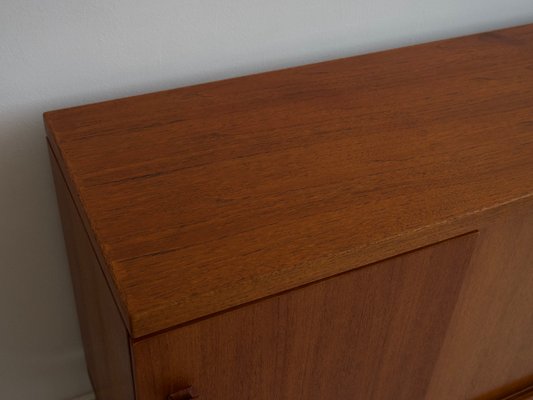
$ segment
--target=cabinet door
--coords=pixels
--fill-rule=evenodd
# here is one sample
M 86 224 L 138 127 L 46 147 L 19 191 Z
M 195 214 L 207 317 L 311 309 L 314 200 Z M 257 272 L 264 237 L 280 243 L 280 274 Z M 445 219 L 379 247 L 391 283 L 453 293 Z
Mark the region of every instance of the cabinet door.
M 525 213 L 516 213 L 480 229 L 478 242 L 452 318 L 440 354 L 427 395 L 427 399 L 434 400 L 464 399 L 485 400 L 503 399 L 508 395 L 529 386 L 533 393 L 533 209 Z
M 160 400 L 191 385 L 201 400 L 268 400 L 381 399 L 410 400 L 424 398 L 474 246 L 477 233 L 471 233 L 343 274 L 135 342 L 133 347 L 137 400 Z

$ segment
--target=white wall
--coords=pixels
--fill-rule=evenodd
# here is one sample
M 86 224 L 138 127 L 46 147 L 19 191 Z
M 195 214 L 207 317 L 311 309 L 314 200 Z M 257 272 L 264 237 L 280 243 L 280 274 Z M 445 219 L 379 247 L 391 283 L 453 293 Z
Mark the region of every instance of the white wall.
M 0 398 L 8 400 L 63 400 L 91 391 L 85 369 L 41 121 L 42 112 L 51 109 L 295 65 L 520 24 L 533 21 L 533 0 L 152 0 L 0 0 Z

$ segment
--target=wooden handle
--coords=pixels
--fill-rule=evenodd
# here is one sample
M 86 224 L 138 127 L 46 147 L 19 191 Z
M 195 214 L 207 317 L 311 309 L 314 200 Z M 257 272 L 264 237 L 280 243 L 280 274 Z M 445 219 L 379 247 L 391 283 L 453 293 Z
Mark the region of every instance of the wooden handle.
M 187 400 L 200 398 L 196 390 L 191 386 L 184 389 L 179 390 L 176 392 L 168 396 L 168 400 Z

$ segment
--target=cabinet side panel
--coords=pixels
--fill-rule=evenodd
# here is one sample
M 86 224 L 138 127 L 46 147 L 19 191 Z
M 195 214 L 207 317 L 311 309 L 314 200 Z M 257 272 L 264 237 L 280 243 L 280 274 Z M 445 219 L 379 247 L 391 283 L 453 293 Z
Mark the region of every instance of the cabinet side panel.
M 477 234 L 471 233 L 347 273 L 138 341 L 133 344 L 138 400 L 160 400 L 184 387 L 194 386 L 202 400 L 252 399 L 257 400 L 390 399 L 403 400 L 423 399 L 427 389 L 435 363 L 467 269 Z
M 84 227 L 54 156 L 50 150 L 50 156 L 64 233 L 82 337 L 89 375 L 98 400 L 134 400 L 134 395 L 128 335 L 97 259 L 95 255 Z
M 450 328 L 442 349 L 427 397 L 433 400 L 464 399 L 498 399 L 525 386 L 533 384 L 533 211 L 505 218 L 481 230 L 479 244 L 475 252 L 453 316 L 450 322 Z

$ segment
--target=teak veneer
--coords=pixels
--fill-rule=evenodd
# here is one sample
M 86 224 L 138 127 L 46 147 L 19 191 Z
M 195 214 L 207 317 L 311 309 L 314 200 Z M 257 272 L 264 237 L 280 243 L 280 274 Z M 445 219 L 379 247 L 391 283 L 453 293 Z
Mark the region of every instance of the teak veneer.
M 533 384 L 533 24 L 514 28 L 283 70 L 48 112 L 44 116 L 89 371 L 99 400 L 230 399 L 276 400 L 363 399 L 483 399 L 528 398 Z

